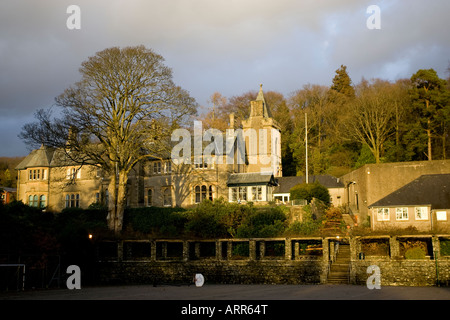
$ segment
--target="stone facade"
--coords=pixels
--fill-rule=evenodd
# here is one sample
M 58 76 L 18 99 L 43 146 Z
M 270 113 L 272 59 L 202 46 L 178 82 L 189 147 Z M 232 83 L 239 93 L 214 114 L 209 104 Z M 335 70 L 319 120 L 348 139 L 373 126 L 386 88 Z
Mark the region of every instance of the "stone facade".
M 223 144 L 215 146 L 223 149 L 221 153 L 215 154 L 211 163 L 201 155 L 200 161 L 191 163 L 175 163 L 169 156 L 140 162 L 129 175 L 128 184 L 127 205 L 132 207 L 155 206 L 190 206 L 207 199 L 213 200 L 222 197 L 230 201 L 265 203 L 273 200 L 272 189 L 276 183 L 271 180 L 269 184 L 261 180 L 258 176 L 281 177 L 281 138 L 279 125 L 272 119 L 261 88 L 256 100 L 251 102 L 251 113 L 249 118 L 242 121 L 242 128 L 236 128 L 231 116 L 229 131 L 221 134 Z M 17 199 L 29 205 L 59 211 L 67 207 L 78 207 L 85 208 L 94 203 L 107 203 L 109 181 L 94 164 L 80 166 L 68 160 L 64 151 L 41 146 L 41 149 L 33 150 L 16 168 L 18 172 Z M 235 180 L 233 186 L 229 186 L 229 180 L 232 175 L 243 178 Z M 248 181 L 248 174 L 252 174 L 254 181 Z M 243 150 L 243 161 L 237 161 Z M 204 129 L 200 133 L 204 140 Z M 230 145 L 234 146 L 228 155 Z

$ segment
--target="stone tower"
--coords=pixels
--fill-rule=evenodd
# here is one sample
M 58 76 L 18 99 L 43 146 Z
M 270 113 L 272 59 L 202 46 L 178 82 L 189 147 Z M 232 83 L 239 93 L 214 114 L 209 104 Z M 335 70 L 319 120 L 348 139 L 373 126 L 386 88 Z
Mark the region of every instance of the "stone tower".
M 279 124 L 272 118 L 269 107 L 266 102 L 261 85 L 256 100 L 251 101 L 251 107 L 249 119 L 242 121 L 242 126 L 244 133 L 247 158 L 248 162 L 247 173 L 254 173 L 273 174 L 275 178 L 282 176 L 281 155 L 281 133 Z

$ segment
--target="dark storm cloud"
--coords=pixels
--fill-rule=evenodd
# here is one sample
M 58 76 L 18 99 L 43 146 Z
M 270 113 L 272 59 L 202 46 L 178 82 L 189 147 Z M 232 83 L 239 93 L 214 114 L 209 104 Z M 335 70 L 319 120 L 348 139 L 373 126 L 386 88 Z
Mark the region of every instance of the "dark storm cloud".
M 346 65 L 355 84 L 364 78 L 378 77 L 391 80 L 409 76 L 420 68 L 435 68 L 441 77 L 446 77 L 445 71 L 450 57 L 449 23 L 446 15 L 450 12 L 450 2 L 446 0 L 421 1 L 415 0 L 379 1 L 349 0 L 282 0 L 278 1 L 234 0 L 193 0 L 67 1 L 56 0 L 24 1 L 7 1 L 0 3 L 0 134 L 12 142 L 0 149 L 0 156 L 24 155 L 27 151 L 23 143 L 16 138 L 22 126 L 29 121 L 36 109 L 51 106 L 55 97 L 79 78 L 78 69 L 82 61 L 99 51 L 111 46 L 144 45 L 163 55 L 167 65 L 173 69 L 175 81 L 190 92 L 200 104 L 205 104 L 211 94 L 217 90 L 226 96 L 237 95 L 256 88 L 262 82 L 267 90 L 277 90 L 287 95 L 307 83 L 329 85 L 336 69 L 342 64 Z M 81 10 L 81 30 L 67 30 L 67 6 L 77 4 Z M 367 30 L 367 6 L 377 4 L 381 10 L 381 30 Z

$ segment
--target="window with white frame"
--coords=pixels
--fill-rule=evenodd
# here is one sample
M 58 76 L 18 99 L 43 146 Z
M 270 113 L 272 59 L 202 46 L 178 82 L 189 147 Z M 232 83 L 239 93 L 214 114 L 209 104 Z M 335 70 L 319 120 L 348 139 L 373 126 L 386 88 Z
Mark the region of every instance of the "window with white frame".
M 408 208 L 406 207 L 398 207 L 400 208 L 396 208 L 396 220 L 408 220 Z
M 47 173 L 46 169 L 30 169 L 28 175 L 28 179 L 31 180 L 43 180 L 47 179 Z
M 71 180 L 80 179 L 81 177 L 81 168 L 80 168 L 70 167 L 72 168 L 67 168 L 66 179 Z
M 172 163 L 169 159 L 169 161 L 165 162 L 165 173 L 171 173 L 172 171 Z
M 428 220 L 428 207 L 415 207 L 415 219 L 418 220 Z
M 390 208 L 378 208 L 376 209 L 377 215 L 377 220 L 380 221 L 388 221 L 390 220 L 389 209 Z
M 231 201 L 235 201 L 234 202 L 238 200 L 238 188 L 236 187 L 232 187 L 231 190 Z
M 154 162 L 153 165 L 153 173 L 156 174 L 160 174 L 161 172 L 161 162 L 157 161 L 159 162 Z
M 436 211 L 436 215 L 437 221 L 447 221 L 447 212 L 445 211 Z
M 253 187 L 252 188 L 252 201 L 262 201 L 262 186 L 255 186 Z
M 247 187 L 239 187 L 239 199 L 245 201 L 247 200 Z

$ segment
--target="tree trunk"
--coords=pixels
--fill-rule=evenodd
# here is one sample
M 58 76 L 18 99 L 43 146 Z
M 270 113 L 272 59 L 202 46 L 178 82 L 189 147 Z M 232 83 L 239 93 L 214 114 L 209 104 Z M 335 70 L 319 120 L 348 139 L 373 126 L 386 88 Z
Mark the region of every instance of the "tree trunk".
M 431 121 L 432 120 L 428 119 L 427 124 L 427 130 L 426 130 L 428 138 L 428 160 L 431 161 L 432 159 L 432 144 L 431 146 L 432 141 L 431 136 Z M 430 104 L 429 100 L 426 100 L 426 108 L 427 110 L 430 108 Z
M 108 187 L 108 204 L 107 202 L 108 210 L 107 220 L 108 228 L 111 230 L 115 230 L 115 222 L 117 214 L 116 213 L 116 203 L 117 195 L 116 180 L 117 182 L 115 171 L 114 173 L 110 175 L 110 181 Z
M 128 175 L 127 173 L 123 171 L 119 173 L 119 180 L 117 190 L 117 200 L 116 213 L 115 228 L 114 230 L 116 234 L 120 233 L 122 231 L 123 225 L 124 211 L 126 206 L 127 186 Z

